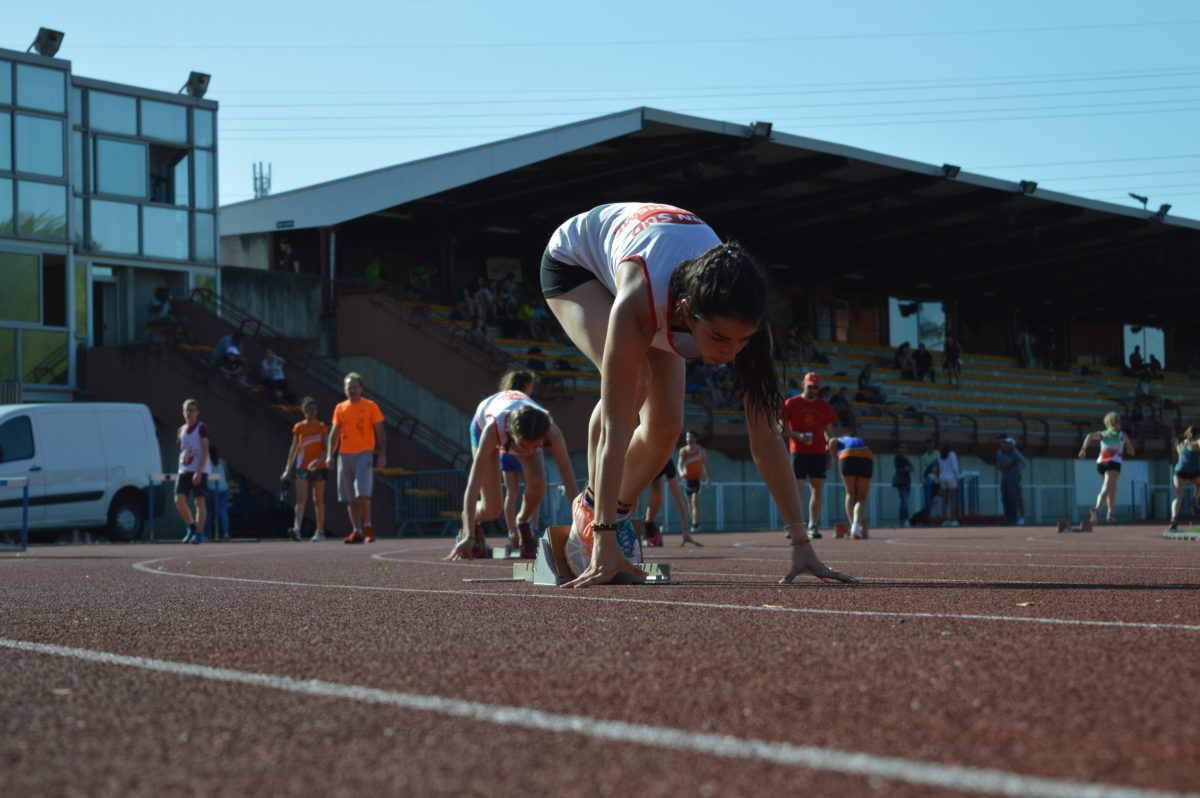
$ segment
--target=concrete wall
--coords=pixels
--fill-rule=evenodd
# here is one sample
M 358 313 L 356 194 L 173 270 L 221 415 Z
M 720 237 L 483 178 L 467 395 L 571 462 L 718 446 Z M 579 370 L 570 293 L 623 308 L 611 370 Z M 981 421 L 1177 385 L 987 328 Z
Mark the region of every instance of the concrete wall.
M 220 238 L 220 263 L 232 266 L 250 268 L 258 270 L 266 270 L 270 268 L 271 259 L 268 247 L 268 234 L 226 235 Z
M 221 271 L 221 290 L 223 298 L 290 338 L 317 339 L 321 334 L 320 315 L 321 303 L 319 279 L 314 276 L 251 268 L 225 267 Z

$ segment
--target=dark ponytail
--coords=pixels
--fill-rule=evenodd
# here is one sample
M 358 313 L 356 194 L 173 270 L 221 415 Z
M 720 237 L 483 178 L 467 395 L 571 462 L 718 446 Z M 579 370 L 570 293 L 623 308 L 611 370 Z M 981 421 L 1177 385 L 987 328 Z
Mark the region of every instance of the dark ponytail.
M 775 420 L 781 415 L 783 403 L 774 362 L 774 338 L 767 318 L 769 289 L 765 272 L 759 263 L 737 242 L 728 242 L 713 248 L 696 258 L 680 265 L 671 276 L 670 294 L 677 299 L 689 298 L 693 313 L 702 317 L 722 316 L 755 325 L 759 328 L 736 357 L 733 365 L 739 388 L 745 394 L 747 411 L 765 414 L 768 419 Z

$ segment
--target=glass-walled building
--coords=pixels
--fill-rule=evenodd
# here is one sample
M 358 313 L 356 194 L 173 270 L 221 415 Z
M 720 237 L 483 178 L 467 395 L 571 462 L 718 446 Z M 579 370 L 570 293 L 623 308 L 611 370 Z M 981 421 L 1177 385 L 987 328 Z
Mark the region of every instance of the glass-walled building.
M 80 353 L 89 345 L 130 344 L 144 338 L 149 307 L 157 287 L 165 287 L 182 299 L 196 286 L 217 288 L 216 165 L 216 103 L 195 97 L 75 77 L 67 60 L 0 49 L 0 384 L 19 383 L 25 401 L 67 399 L 87 382 Z

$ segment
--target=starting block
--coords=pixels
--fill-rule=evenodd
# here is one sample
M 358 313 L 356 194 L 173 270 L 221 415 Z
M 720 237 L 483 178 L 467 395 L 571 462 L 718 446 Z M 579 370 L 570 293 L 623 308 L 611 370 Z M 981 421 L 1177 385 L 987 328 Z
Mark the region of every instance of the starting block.
M 847 537 L 849 533 L 847 523 L 843 522 L 838 522 L 835 526 L 835 536 L 839 539 Z
M 1163 532 L 1163 537 L 1167 539 L 1178 540 L 1183 540 L 1200 541 L 1200 527 L 1194 527 L 1184 530 L 1180 529 L 1172 530 L 1167 530 Z
M 533 562 L 518 562 L 513 564 L 513 579 L 530 582 L 542 586 L 556 586 L 569 581 L 573 572 L 568 563 L 565 552 L 566 541 L 571 527 L 563 525 L 548 526 L 538 540 L 537 559 Z M 671 580 L 670 565 L 666 563 L 643 563 L 638 566 L 649 574 L 645 579 L 635 579 L 627 574 L 621 574 L 612 584 L 678 584 Z
M 491 548 L 491 558 L 500 560 L 509 559 L 521 559 L 520 551 L 512 547 L 511 543 L 507 543 L 503 548 L 497 547 Z
M 1082 520 L 1078 526 L 1072 526 L 1066 521 L 1059 521 L 1057 525 L 1057 533 L 1072 532 L 1093 532 L 1093 523 L 1089 520 Z

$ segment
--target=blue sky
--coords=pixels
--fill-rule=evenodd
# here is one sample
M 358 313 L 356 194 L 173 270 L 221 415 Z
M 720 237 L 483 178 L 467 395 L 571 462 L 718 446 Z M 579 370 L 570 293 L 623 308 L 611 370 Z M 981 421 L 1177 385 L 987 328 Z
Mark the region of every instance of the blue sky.
M 252 197 L 252 163 L 271 164 L 274 193 L 642 105 L 727 121 L 771 120 L 778 130 L 1013 180 L 1036 180 L 1042 187 L 1140 208 L 1129 191 L 1148 197 L 1150 211 L 1170 202 L 1171 214 L 1200 220 L 1200 3 L 1180 0 L 1141 4 L 1103 0 L 1010 0 L 1004 3 L 878 0 L 651 3 L 586 4 L 563 0 L 314 3 L 266 4 L 212 0 L 202 4 L 88 1 L 31 3 L 7 8 L 0 46 L 24 51 L 40 25 L 66 32 L 60 55 L 82 76 L 176 92 L 192 69 L 213 75 L 207 98 L 219 101 L 220 198 L 223 205 Z

